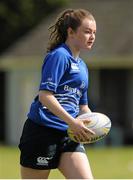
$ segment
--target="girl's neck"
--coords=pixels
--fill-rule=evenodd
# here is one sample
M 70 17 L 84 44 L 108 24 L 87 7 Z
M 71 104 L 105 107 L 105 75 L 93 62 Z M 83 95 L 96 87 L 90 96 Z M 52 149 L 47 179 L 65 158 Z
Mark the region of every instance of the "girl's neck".
M 78 59 L 80 52 L 80 50 L 79 50 L 70 43 L 71 42 L 66 41 L 65 43 L 71 51 L 72 53 L 72 57 L 73 55 L 74 59 Z

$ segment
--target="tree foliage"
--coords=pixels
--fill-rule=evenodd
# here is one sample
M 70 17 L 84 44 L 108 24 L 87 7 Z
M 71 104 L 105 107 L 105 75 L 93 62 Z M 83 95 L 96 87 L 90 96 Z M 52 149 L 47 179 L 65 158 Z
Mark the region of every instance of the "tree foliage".
M 13 43 L 17 38 L 21 36 L 26 32 L 32 28 L 37 24 L 50 13 L 58 8 L 63 5 L 66 1 L 64 0 L 1 0 L 0 3 L 0 53 L 3 51 Z

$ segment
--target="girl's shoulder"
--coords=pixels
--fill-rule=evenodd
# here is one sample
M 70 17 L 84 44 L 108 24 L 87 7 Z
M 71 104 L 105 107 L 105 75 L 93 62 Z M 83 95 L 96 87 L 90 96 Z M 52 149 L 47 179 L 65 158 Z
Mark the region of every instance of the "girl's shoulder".
M 61 47 L 57 47 L 57 48 L 47 53 L 47 55 L 46 55 L 44 60 L 47 61 L 48 59 L 51 60 L 49 59 L 53 60 L 62 61 L 68 62 L 70 58 L 70 55 L 65 48 Z
M 58 48 L 57 48 L 47 53 L 44 59 L 43 66 L 46 64 L 50 64 L 51 66 L 55 65 L 55 66 L 59 65 L 63 67 L 68 68 L 69 64 L 69 58 L 70 60 L 69 55 L 70 54 L 66 54 L 68 53 L 62 48 L 60 47 Z
M 62 46 L 60 46 L 56 48 L 50 53 L 55 54 L 58 56 L 69 57 L 70 57 L 70 52 L 67 52 L 69 51 L 65 48 L 64 48 L 63 44 Z

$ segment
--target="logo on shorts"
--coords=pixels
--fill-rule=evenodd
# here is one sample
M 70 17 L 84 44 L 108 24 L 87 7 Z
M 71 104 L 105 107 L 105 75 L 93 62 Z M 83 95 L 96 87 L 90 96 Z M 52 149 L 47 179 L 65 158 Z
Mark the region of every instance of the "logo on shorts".
M 48 165 L 49 161 L 50 159 L 51 161 L 52 157 L 48 158 L 50 157 L 38 157 L 37 160 L 37 165 L 42 165 L 40 166 Z

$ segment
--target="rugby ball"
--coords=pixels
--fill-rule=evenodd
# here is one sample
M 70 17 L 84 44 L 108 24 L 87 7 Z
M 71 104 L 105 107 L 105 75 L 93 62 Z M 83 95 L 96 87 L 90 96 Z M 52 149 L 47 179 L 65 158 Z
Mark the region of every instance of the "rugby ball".
M 111 121 L 108 116 L 104 115 L 106 114 L 95 112 L 91 112 L 93 113 L 85 113 L 81 115 L 80 114 L 77 118 L 82 120 L 83 119 L 88 119 L 91 121 L 87 124 L 85 124 L 89 129 L 95 132 L 95 134 L 93 135 L 88 134 L 88 140 L 84 142 L 84 141 L 81 140 L 80 143 L 86 144 L 89 143 L 93 143 L 97 141 L 98 141 L 103 138 L 109 133 L 111 126 Z M 68 137 L 69 135 L 70 139 L 76 142 L 80 142 L 78 141 L 77 141 L 71 129 L 69 127 L 67 131 L 68 133 Z

